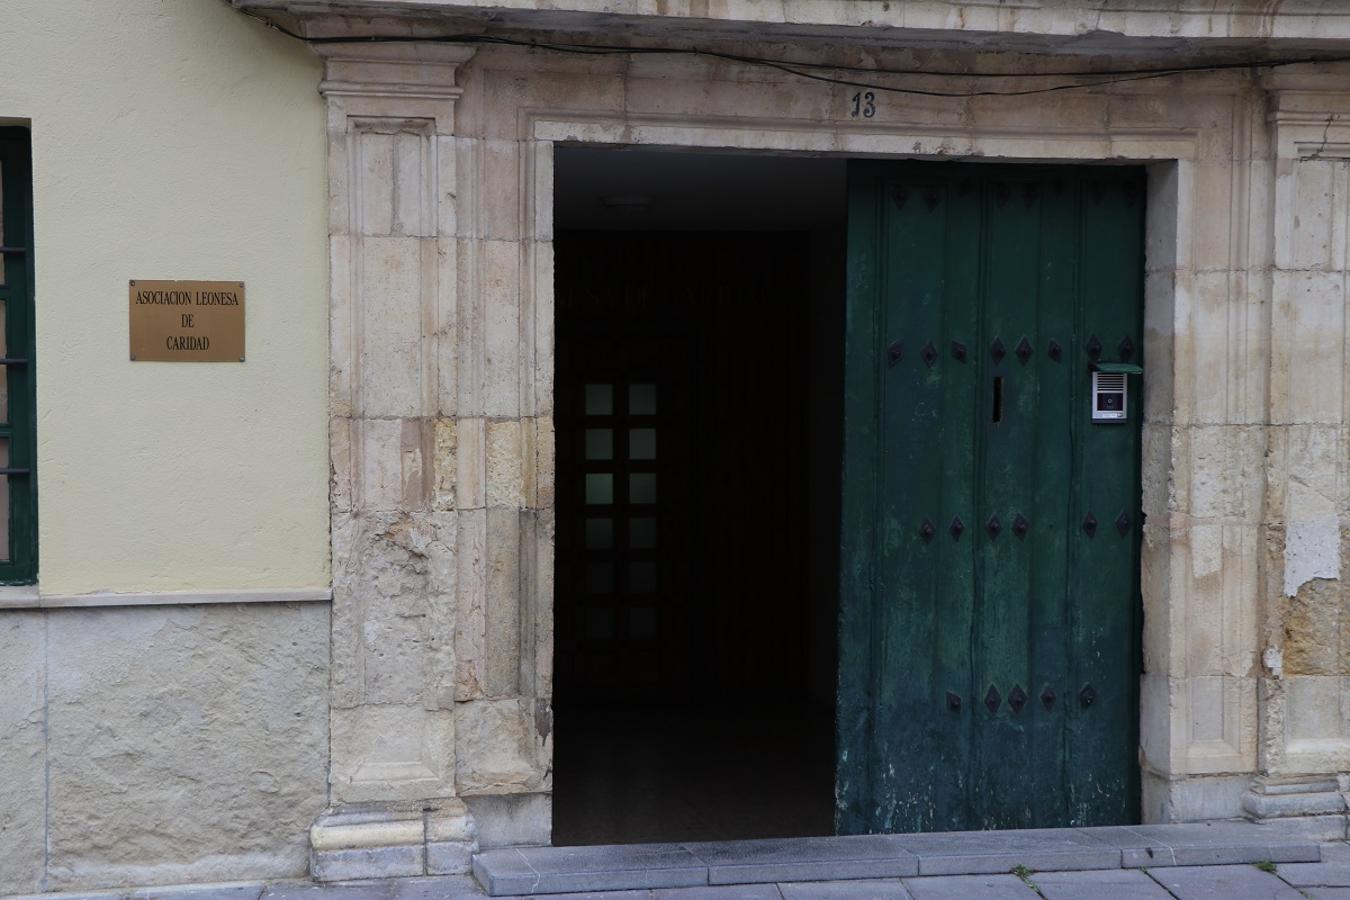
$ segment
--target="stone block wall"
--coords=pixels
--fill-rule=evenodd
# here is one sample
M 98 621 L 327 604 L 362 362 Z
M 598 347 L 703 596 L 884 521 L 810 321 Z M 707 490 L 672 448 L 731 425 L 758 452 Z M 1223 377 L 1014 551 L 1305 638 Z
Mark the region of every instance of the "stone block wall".
M 1028 98 L 881 97 L 874 119 L 851 119 L 848 89 L 812 84 L 753 67 L 685 58 L 581 59 L 518 49 L 407 45 L 326 49 L 333 192 L 334 376 L 335 672 L 364 672 L 358 689 L 336 679 L 335 736 L 352 720 L 373 735 L 402 726 L 403 744 L 334 740 L 335 800 L 455 795 L 469 800 L 492 843 L 546 840 L 550 781 L 552 450 L 552 151 L 556 143 L 934 158 L 1128 162 L 1149 167 L 1145 314 L 1143 599 L 1145 615 L 1141 734 L 1145 821 L 1237 816 L 1256 775 L 1350 769 L 1350 738 L 1342 732 L 1340 651 L 1296 635 L 1340 634 L 1340 536 L 1345 532 L 1344 162 L 1292 145 L 1289 128 L 1332 127 L 1350 75 L 1337 69 L 1282 74 L 1276 81 L 1234 71 Z M 947 68 L 970 62 L 958 54 L 931 53 L 923 62 Z M 1315 732 L 1319 756 L 1292 757 Z M 385 626 L 393 599 L 408 622 Z M 379 538 L 348 551 L 347 533 Z M 533 802 L 529 828 L 510 814 Z M 394 658 L 395 647 L 415 647 L 414 661 Z M 1011 57 L 984 64 L 1027 65 Z
M 329 610 L 326 603 L 80 609 L 0 612 L 0 826 L 0 894 L 116 886 L 304 876 L 308 865 L 308 826 L 327 803 Z
M 1290 88 L 1276 95 L 1270 114 L 1278 152 L 1273 173 L 1275 237 L 1271 270 L 1271 391 L 1267 472 L 1268 494 L 1262 557 L 1267 571 L 1264 592 L 1261 770 L 1267 782 L 1307 780 L 1350 771 L 1350 608 L 1350 595 L 1343 580 L 1350 554 L 1350 347 L 1347 343 L 1347 276 L 1350 266 L 1350 99 L 1327 80 L 1295 82 L 1276 76 L 1271 85 Z

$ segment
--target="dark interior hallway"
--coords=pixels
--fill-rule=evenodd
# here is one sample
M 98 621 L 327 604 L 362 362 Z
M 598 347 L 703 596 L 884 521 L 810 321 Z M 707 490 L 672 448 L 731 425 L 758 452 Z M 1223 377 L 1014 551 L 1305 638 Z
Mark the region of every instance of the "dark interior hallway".
M 577 151 L 558 153 L 557 348 L 556 711 L 554 841 L 558 845 L 825 834 L 832 832 L 842 269 L 842 210 L 819 201 L 834 185 L 842 207 L 841 170 L 831 161 Z M 705 229 L 693 215 L 700 190 L 711 199 Z M 774 230 L 761 220 L 766 205 L 776 207 Z M 617 214 L 604 198 L 618 196 L 629 206 Z

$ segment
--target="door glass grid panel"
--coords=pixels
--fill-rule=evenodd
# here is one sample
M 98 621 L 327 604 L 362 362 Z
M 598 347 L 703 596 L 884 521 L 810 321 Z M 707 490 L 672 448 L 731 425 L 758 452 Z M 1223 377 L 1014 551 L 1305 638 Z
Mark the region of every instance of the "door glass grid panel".
M 584 483 L 584 509 L 581 539 L 584 562 L 581 586 L 585 605 L 580 622 L 580 636 L 592 660 L 600 660 L 610 653 L 622 653 L 624 644 L 647 644 L 659 638 L 661 615 L 657 600 L 659 584 L 657 554 L 658 517 L 657 498 L 657 385 L 651 381 L 595 380 L 584 383 L 579 405 L 580 419 L 573 445 L 580 454 Z

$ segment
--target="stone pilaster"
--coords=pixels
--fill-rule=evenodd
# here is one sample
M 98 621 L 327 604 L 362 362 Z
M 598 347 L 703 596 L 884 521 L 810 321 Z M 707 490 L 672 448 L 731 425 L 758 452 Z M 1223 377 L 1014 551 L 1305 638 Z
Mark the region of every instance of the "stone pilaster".
M 1269 446 L 1266 461 L 1267 496 L 1262 548 L 1263 600 L 1259 776 L 1243 804 L 1256 818 L 1298 818 L 1332 836 L 1343 836 L 1346 824 L 1345 775 L 1350 767 L 1350 601 L 1342 578 L 1350 531 L 1347 394 L 1347 280 L 1350 276 L 1350 77 L 1342 69 L 1285 70 L 1267 78 L 1271 93 L 1269 120 L 1274 159 L 1273 256 L 1269 274 L 1271 337 Z
M 456 377 L 454 356 L 444 347 L 457 328 L 456 151 L 454 132 L 456 69 L 472 56 L 471 49 L 443 45 L 322 46 L 326 67 L 321 89 L 328 106 L 331 260 L 331 356 L 330 373 L 333 561 L 332 806 L 311 828 L 312 874 L 321 879 L 466 872 L 477 843 L 474 823 L 457 791 L 455 694 L 457 605 L 479 557 L 464 558 L 459 488 L 466 478 L 446 477 L 446 467 L 474 456 L 463 452 L 473 429 L 457 428 L 449 403 Z

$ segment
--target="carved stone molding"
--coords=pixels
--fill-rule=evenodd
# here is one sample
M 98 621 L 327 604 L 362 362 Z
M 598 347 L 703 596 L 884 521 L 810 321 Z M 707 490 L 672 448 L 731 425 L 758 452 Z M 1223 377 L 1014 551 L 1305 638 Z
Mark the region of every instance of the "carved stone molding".
M 455 457 L 454 422 L 440 418 L 444 379 L 453 382 L 454 360 L 441 352 L 442 334 L 453 333 L 457 284 L 455 106 L 463 91 L 455 83 L 457 69 L 472 57 L 472 48 L 401 44 L 319 46 L 326 72 L 320 88 L 328 104 L 331 278 L 330 345 L 330 432 L 333 567 L 332 732 L 331 787 L 335 806 L 313 826 L 313 875 L 326 880 L 394 874 L 444 874 L 466 872 L 476 833 L 471 816 L 456 795 L 455 649 L 461 523 L 453 501 L 438 490 L 438 470 Z

